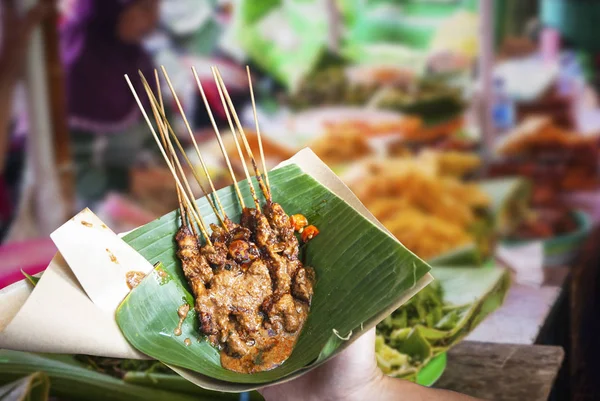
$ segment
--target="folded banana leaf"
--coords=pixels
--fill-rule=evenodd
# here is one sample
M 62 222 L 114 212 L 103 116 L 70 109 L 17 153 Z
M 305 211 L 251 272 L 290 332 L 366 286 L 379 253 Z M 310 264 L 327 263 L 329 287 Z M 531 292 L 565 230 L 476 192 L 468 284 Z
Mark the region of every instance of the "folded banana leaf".
M 529 182 L 521 178 L 510 177 L 498 179 L 485 180 L 479 181 L 479 186 L 491 199 L 489 214 L 490 219 L 484 222 L 484 226 L 480 228 L 479 239 L 476 244 L 469 244 L 463 247 L 452 250 L 427 261 L 433 266 L 480 266 L 487 263 L 493 255 L 493 245 L 498 237 L 502 237 L 518 224 L 525 215 L 530 196 L 531 187 Z
M 230 401 L 241 400 L 240 395 L 238 394 L 213 392 L 205 390 L 186 380 L 181 376 L 174 374 L 135 372 L 129 372 L 124 376 L 123 380 L 128 383 L 154 388 L 193 395 L 205 395 L 209 392 L 212 400 L 219 401 Z M 264 399 L 257 391 L 248 393 L 248 401 L 263 401 Z
M 379 366 L 388 375 L 414 381 L 421 369 L 437 356 L 451 348 L 471 332 L 484 319 L 502 304 L 510 284 L 510 277 L 508 271 L 502 268 L 476 269 L 469 267 L 434 267 L 431 272 L 437 280 L 379 324 L 377 328 L 376 353 Z
M 0 386 L 0 400 L 7 401 L 47 401 L 49 394 L 49 379 L 47 375 L 42 372 L 35 372 L 27 376 L 17 380 Z
M 106 400 L 123 401 L 151 401 L 155 400 L 192 401 L 214 400 L 215 393 L 206 392 L 202 394 L 189 395 L 182 392 L 170 391 L 130 384 L 123 381 L 81 366 L 72 356 L 60 355 L 41 355 L 8 350 L 0 350 L 0 387 L 37 372 L 43 372 L 50 380 L 50 394 L 61 399 L 89 401 L 102 401 Z M 46 385 L 42 377 L 38 377 L 41 385 L 40 390 Z M 31 398 L 45 400 L 49 397 L 43 398 Z M 4 399 L 0 391 L 0 399 Z
M 193 305 L 193 298 L 188 288 L 175 254 L 174 236 L 178 226 L 178 216 L 174 211 L 125 236 L 126 241 L 152 263 L 162 262 L 161 272 L 154 271 L 132 291 L 117 310 L 116 320 L 124 335 L 135 348 L 155 359 L 174 367 L 177 372 L 205 388 L 244 391 L 295 377 L 324 362 L 339 352 L 365 331 L 374 326 L 413 295 L 428 279 L 429 266 L 405 248 L 393 237 L 348 204 L 295 164 L 272 171 L 269 175 L 274 200 L 280 203 L 289 214 L 302 213 L 320 230 L 320 234 L 300 250 L 305 264 L 315 268 L 317 279 L 311 310 L 307 321 L 291 356 L 285 363 L 273 370 L 249 375 L 232 372 L 221 367 L 218 351 L 199 335 L 197 320 L 193 312 L 183 323 L 181 336 L 173 336 L 173 329 L 179 324 L 177 310 L 183 301 Z M 241 213 L 233 189 L 229 187 L 219 191 L 219 196 L 230 218 L 236 221 Z M 196 201 L 207 223 L 217 223 L 205 198 Z M 193 339 L 190 347 L 183 344 L 186 338 Z M 242 193 L 249 194 L 244 182 L 241 186 Z M 245 204 L 253 204 L 248 194 Z

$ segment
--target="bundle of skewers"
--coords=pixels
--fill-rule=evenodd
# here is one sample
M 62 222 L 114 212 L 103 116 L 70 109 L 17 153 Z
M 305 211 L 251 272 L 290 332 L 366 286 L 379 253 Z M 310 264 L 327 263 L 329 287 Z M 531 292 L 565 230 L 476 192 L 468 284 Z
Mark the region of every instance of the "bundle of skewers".
M 193 167 L 165 115 L 161 94 L 156 98 L 142 72 L 140 76 L 147 93 L 158 129 L 157 134 L 130 80 L 126 78 L 173 177 L 179 202 L 180 227 L 175 237 L 184 274 L 193 293 L 201 332 L 209 338 L 210 342 L 221 350 L 221 364 L 228 369 L 243 373 L 252 373 L 276 367 L 289 357 L 308 314 L 313 293 L 315 274 L 312 268 L 304 266 L 299 259 L 299 243 L 294 231 L 302 231 L 302 240 L 307 241 L 318 235 L 318 228 L 308 225 L 303 215 L 288 216 L 279 203 L 273 202 L 257 120 L 256 125 L 263 171 L 259 168 L 227 90 L 217 68 L 212 70 L 254 203 L 254 208 L 246 206 L 218 128 L 195 69 L 193 72 L 231 176 L 242 212 L 241 221 L 237 224 L 229 218 L 216 190 L 183 109 L 164 67 L 163 72 L 183 119 L 210 187 L 209 193 L 195 172 L 195 178 L 221 225 L 210 224 L 211 234 L 197 205 L 193 200 L 195 196 L 188 182 L 172 141 L 176 144 L 188 165 Z M 255 174 L 258 185 L 266 202 L 261 206 L 240 143 L 242 142 Z M 256 119 L 256 109 L 249 68 L 248 71 L 252 102 Z M 190 307 L 185 303 L 179 311 L 182 318 L 186 317 Z M 160 87 L 158 72 L 154 71 L 158 89 Z

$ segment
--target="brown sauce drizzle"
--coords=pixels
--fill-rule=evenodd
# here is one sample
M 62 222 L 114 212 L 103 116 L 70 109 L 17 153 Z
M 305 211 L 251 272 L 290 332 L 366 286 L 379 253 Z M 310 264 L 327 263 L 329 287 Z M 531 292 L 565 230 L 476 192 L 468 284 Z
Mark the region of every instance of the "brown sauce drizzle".
M 129 288 L 132 289 L 138 286 L 144 278 L 145 274 L 141 272 L 137 271 L 130 271 L 126 273 L 126 282 Z
M 93 224 L 90 223 L 86 221 L 81 221 L 81 224 L 87 227 L 93 227 Z
M 192 340 L 191 342 L 190 338 L 186 338 L 184 341 L 184 343 L 186 346 L 190 346 L 192 344 Z
M 115 255 L 107 248 L 106 247 L 106 251 L 109 255 L 110 259 L 111 262 L 119 264 L 118 263 L 118 261 Z
M 178 325 L 174 330 L 174 334 L 175 336 L 179 336 L 182 334 L 182 330 L 181 330 L 183 322 L 187 316 L 190 309 L 190 305 L 186 303 L 187 304 L 184 304 L 179 307 L 177 312 L 179 317 L 179 321 Z

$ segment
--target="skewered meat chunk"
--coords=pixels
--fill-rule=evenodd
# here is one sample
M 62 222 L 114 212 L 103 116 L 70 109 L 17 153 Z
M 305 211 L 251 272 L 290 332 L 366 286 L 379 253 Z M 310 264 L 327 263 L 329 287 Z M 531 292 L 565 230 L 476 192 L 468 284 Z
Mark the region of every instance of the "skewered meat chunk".
M 292 294 L 297 298 L 305 302 L 310 305 L 312 299 L 313 293 L 313 287 L 315 278 L 315 274 L 313 269 L 309 267 L 299 267 L 294 277 L 292 289 Z
M 293 333 L 298 331 L 306 316 L 307 312 L 307 306 L 294 299 L 291 294 L 288 293 L 283 295 L 272 304 L 268 313 L 268 319 L 277 332 L 281 332 L 284 328 L 286 332 Z
M 278 203 L 267 203 L 263 210 L 244 208 L 240 225 L 229 223 L 227 228 L 212 226 L 211 244 L 198 247 L 196 240 L 188 229 L 182 228 L 177 238 L 180 249 L 178 253 L 184 267 L 184 271 L 196 298 L 195 306 L 198 316 L 202 333 L 208 336 L 210 342 L 222 349 L 222 362 L 227 368 L 248 373 L 272 368 L 284 361 L 291 350 L 290 345 L 297 337 L 307 316 L 313 294 L 314 270 L 304 267 L 298 258 L 299 245 L 292 222 Z M 255 366 L 256 358 L 264 360 L 263 366 Z M 287 347 L 285 351 L 277 351 L 277 347 Z
M 210 281 L 213 276 L 213 271 L 201 254 L 197 239 L 188 227 L 182 226 L 178 231 L 176 235 L 176 240 L 179 249 L 177 255 L 181 261 L 184 273 L 195 293 L 203 292 L 204 284 Z

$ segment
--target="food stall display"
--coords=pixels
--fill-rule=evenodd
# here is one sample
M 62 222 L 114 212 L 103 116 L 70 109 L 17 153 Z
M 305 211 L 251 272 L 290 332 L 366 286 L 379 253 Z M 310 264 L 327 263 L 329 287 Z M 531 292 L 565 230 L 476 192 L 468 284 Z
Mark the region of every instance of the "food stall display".
M 485 225 L 487 212 L 491 203 L 489 196 L 474 183 L 465 183 L 460 180 L 461 176 L 473 171 L 479 164 L 478 158 L 467 155 L 426 152 L 419 156 L 413 157 L 365 161 L 345 173 L 346 181 L 369 210 L 404 244 L 422 258 L 429 259 L 463 246 L 477 242 L 476 238 L 484 232 L 476 232 L 479 225 L 481 231 Z

